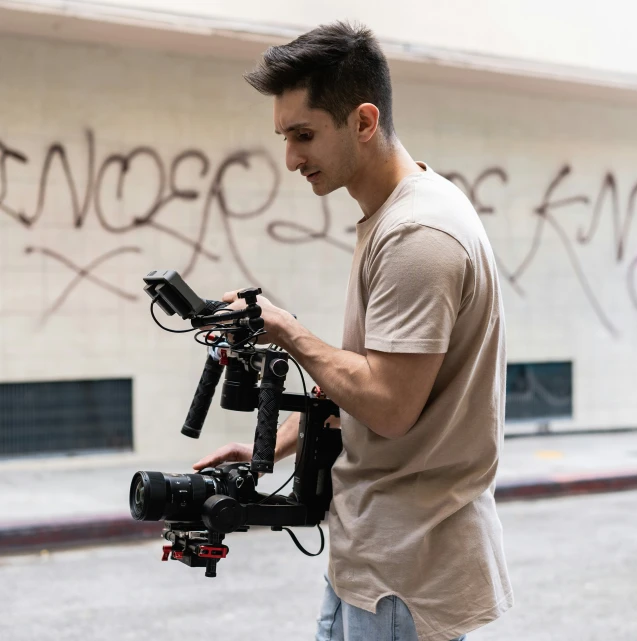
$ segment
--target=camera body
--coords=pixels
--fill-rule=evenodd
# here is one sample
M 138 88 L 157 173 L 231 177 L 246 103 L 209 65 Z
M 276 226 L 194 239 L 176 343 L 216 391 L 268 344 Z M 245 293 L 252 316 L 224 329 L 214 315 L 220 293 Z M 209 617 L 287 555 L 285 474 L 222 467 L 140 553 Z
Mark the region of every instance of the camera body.
M 202 374 L 182 431 L 191 438 L 198 438 L 217 385 L 225 372 L 220 404 L 224 409 L 246 412 L 258 411 L 252 460 L 244 463 L 227 463 L 192 474 L 172 474 L 144 471 L 137 472 L 132 479 L 129 502 L 132 516 L 138 520 L 165 520 L 163 535 L 173 545 L 164 547 L 164 560 L 175 559 L 193 567 L 206 567 L 206 576 L 216 576 L 216 563 L 227 555 L 228 547 L 222 543 L 225 534 L 237 531 L 245 532 L 252 526 L 268 526 L 275 530 L 296 526 L 316 526 L 324 519 L 332 497 L 331 468 L 342 448 L 340 429 L 331 429 L 328 418 L 339 415 L 339 408 L 316 387 L 310 393 L 296 394 L 285 393 L 285 381 L 289 368 L 289 354 L 277 348 L 257 346 L 255 339 L 264 332 L 257 296 L 262 290 L 253 288 L 242 290 L 238 296 L 246 300 L 246 307 L 238 311 L 223 311 L 227 304 L 199 298 L 174 271 L 153 272 L 145 276 L 146 291 L 155 303 L 169 315 L 178 314 L 200 330 L 197 335 L 205 335 L 208 352 Z M 297 443 L 292 491 L 289 495 L 275 494 L 266 495 L 257 491 L 259 475 L 273 471 L 279 411 L 301 412 Z M 211 341 L 212 331 L 220 334 Z

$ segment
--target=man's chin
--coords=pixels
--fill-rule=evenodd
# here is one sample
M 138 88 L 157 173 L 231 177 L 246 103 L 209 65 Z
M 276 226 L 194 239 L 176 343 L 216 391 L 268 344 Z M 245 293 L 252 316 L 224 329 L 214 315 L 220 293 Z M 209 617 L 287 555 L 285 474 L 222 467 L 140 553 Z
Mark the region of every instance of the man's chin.
M 312 189 L 314 194 L 316 195 L 323 196 L 329 193 L 330 192 L 326 190 L 324 186 L 320 185 L 312 185 Z
M 321 182 L 311 184 L 314 194 L 320 196 L 325 196 L 339 188 L 341 186 L 336 186 Z

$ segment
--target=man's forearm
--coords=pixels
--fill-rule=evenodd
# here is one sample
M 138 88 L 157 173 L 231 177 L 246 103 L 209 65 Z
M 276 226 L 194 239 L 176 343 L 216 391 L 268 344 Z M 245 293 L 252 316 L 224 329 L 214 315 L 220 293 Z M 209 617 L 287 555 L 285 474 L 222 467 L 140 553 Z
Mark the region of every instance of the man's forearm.
M 275 452 L 275 463 L 286 457 L 295 453 L 299 429 L 300 419 L 300 413 L 295 412 L 288 417 L 279 428 L 277 432 L 277 438 Z
M 391 404 L 391 399 L 386 398 L 386 394 L 374 381 L 366 358 L 362 355 L 333 347 L 323 342 L 292 317 L 284 319 L 279 344 L 299 362 L 322 389 L 339 407 L 365 424 L 374 431 L 385 437 L 382 428 L 374 427 L 384 425 L 390 418 L 387 411 Z

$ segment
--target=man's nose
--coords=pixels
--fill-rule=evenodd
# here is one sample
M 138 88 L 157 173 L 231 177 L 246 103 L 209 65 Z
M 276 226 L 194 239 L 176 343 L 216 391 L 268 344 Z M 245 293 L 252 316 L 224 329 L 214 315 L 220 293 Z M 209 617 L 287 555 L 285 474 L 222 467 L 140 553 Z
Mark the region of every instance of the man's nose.
M 302 165 L 306 164 L 306 160 L 304 156 L 298 152 L 297 147 L 288 140 L 286 148 L 286 166 L 289 171 L 293 172 L 300 168 Z

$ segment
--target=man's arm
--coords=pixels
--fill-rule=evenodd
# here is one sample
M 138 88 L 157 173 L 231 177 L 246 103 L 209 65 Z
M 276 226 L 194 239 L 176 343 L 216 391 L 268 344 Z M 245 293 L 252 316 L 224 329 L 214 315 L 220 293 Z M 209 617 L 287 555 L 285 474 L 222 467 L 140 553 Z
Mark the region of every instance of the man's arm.
M 279 315 L 277 326 L 277 343 L 295 357 L 327 395 L 341 408 L 381 436 L 388 438 L 398 438 L 409 431 L 420 415 L 426 403 L 445 354 L 429 354 L 391 353 L 369 350 L 366 356 L 335 348 L 323 342 L 300 324 L 291 314 Z
M 295 454 L 298 436 L 301 413 L 292 413 L 281 425 L 277 432 L 277 439 L 275 451 L 275 463 L 286 457 Z M 340 428 L 340 419 L 336 417 L 329 417 L 327 421 L 331 428 Z
M 286 457 L 295 453 L 299 429 L 300 419 L 301 413 L 295 412 L 290 415 L 277 430 L 276 445 L 274 459 L 275 463 Z
M 451 341 L 452 332 L 463 305 L 471 300 L 476 287 L 476 279 L 472 261 L 464 246 L 448 233 L 417 223 L 404 223 L 394 227 L 384 235 L 369 259 L 369 298 L 366 305 L 364 335 L 367 348 L 365 355 L 335 348 L 323 342 L 300 324 L 291 313 L 275 306 L 264 296 L 258 298 L 267 339 L 285 349 L 298 360 L 331 399 L 341 408 L 379 435 L 388 438 L 399 438 L 411 429 L 424 409 Z M 227 292 L 223 298 L 232 310 L 245 306 L 245 301 L 237 299 L 237 292 Z

